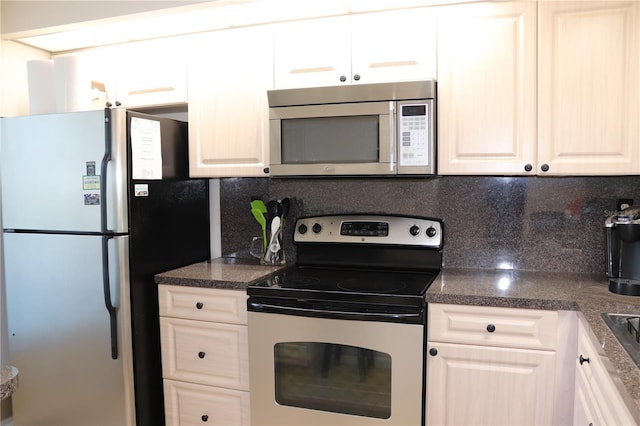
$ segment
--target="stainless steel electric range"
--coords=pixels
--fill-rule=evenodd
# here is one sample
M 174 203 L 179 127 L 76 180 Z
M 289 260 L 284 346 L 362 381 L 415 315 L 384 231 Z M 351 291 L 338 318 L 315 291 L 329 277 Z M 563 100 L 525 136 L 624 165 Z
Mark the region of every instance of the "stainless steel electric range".
M 297 265 L 267 280 L 248 287 L 251 406 L 252 425 L 384 425 L 423 425 L 424 419 L 426 310 L 425 293 L 442 268 L 443 221 L 431 218 L 365 214 L 301 217 L 296 221 L 294 239 L 297 249 Z

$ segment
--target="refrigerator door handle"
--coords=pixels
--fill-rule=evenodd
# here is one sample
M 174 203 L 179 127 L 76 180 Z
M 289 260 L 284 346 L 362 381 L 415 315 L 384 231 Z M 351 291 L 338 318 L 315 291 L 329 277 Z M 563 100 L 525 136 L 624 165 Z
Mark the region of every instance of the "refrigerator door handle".
M 103 285 L 105 306 L 109 314 L 110 320 L 111 344 L 111 355 L 112 359 L 118 359 L 118 344 L 117 321 L 117 309 L 112 303 L 111 292 L 109 260 L 108 243 L 112 236 L 104 235 L 106 236 L 102 236 L 102 265 Z
M 107 218 L 108 211 L 107 206 L 107 171 L 108 165 L 112 158 L 111 139 L 112 141 L 111 120 L 111 108 L 105 108 L 105 146 L 104 155 L 101 162 L 100 183 L 100 212 L 101 232 L 106 233 L 110 231 L 108 229 Z

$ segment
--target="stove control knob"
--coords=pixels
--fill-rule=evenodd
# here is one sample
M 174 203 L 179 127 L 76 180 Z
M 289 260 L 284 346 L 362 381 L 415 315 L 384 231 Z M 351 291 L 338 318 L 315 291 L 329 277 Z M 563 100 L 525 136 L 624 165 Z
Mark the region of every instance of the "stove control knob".
M 316 234 L 320 233 L 322 231 L 322 227 L 319 223 L 315 223 L 312 227 L 312 231 Z
M 305 235 L 308 230 L 308 229 L 307 225 L 303 224 L 300 224 L 298 228 L 298 231 L 299 233 Z
M 409 231 L 412 236 L 416 236 L 419 235 L 420 231 L 420 227 L 416 225 L 412 225 L 409 230 Z
M 426 234 L 428 237 L 432 237 L 436 236 L 437 232 L 435 228 L 431 226 L 426 230 Z

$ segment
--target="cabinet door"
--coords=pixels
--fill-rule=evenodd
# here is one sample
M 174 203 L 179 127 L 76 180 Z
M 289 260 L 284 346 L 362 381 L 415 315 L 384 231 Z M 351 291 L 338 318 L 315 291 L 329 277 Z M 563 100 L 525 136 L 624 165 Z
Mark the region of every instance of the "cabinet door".
M 539 143 L 539 163 L 548 165 L 548 174 L 594 175 L 639 173 L 640 101 L 640 1 L 582 2 L 539 2 L 539 9 Z
M 116 73 L 116 99 L 126 108 L 185 104 L 187 100 L 187 56 L 184 49 L 185 39 L 181 37 L 176 37 L 128 44 L 118 48 L 118 65 Z
M 281 88 L 328 86 L 332 85 L 347 84 L 351 82 L 351 42 L 350 17 L 335 17 L 300 21 L 278 25 L 275 30 L 274 58 L 275 88 Z
M 427 355 L 427 425 L 545 425 L 552 424 L 553 416 L 555 361 L 555 352 L 517 349 L 487 347 L 432 342 L 428 343 L 429 353 L 437 350 L 437 355 Z
M 438 173 L 445 174 L 528 174 L 526 165 L 536 166 L 536 2 L 496 2 L 444 7 L 438 19 L 438 111 L 439 139 Z
M 589 332 L 580 320 L 578 330 L 578 353 L 575 359 L 576 370 L 576 394 L 574 402 L 574 424 L 615 425 L 631 425 L 637 423 L 628 409 L 624 399 L 609 371 L 613 371 L 613 367 L 604 365 L 610 361 L 603 355 L 603 350 L 592 341 Z M 628 396 L 628 400 L 632 406 L 636 404 Z M 584 419 L 585 423 L 578 423 Z M 585 420 L 582 416 L 587 416 Z
M 574 415 L 573 424 L 577 426 L 580 425 L 603 425 L 605 424 L 598 406 L 598 402 L 592 391 L 587 378 L 585 370 L 578 367 L 576 374 L 574 408 Z
M 364 83 L 387 82 L 405 80 L 436 79 L 436 22 L 434 8 L 429 9 L 415 9 L 367 14 L 354 16 L 352 25 L 351 54 L 351 78 L 353 83 Z
M 268 165 L 268 108 L 266 92 L 273 87 L 273 48 L 272 31 L 270 27 L 230 30 L 198 35 L 193 40 L 195 50 L 190 56 L 188 73 L 189 77 L 189 154 L 190 176 L 195 177 L 246 177 L 265 176 L 265 169 Z

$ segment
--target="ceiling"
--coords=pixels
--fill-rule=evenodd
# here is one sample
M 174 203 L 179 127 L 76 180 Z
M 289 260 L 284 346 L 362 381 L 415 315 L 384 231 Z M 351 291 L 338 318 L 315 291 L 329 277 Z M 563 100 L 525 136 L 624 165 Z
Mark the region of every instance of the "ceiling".
M 123 8 L 122 1 L 88 1 L 54 1 L 56 7 L 46 16 L 47 1 L 37 2 L 42 4 L 38 9 L 40 22 L 35 23 L 38 28 L 15 30 L 1 35 L 3 39 L 13 40 L 54 53 L 70 51 L 86 48 L 229 28 L 310 18 L 332 16 L 448 3 L 452 0 L 230 0 L 204 1 L 133 1 Z M 13 9 L 5 6 L 9 3 L 20 6 L 31 1 L 2 1 L 3 28 L 7 27 L 5 23 L 21 17 L 11 15 Z M 85 15 L 74 17 L 82 7 L 87 10 Z M 95 18 L 100 8 L 104 9 L 101 18 Z M 138 5 L 138 9 L 127 6 L 134 3 Z M 118 13 L 118 6 L 124 14 Z

